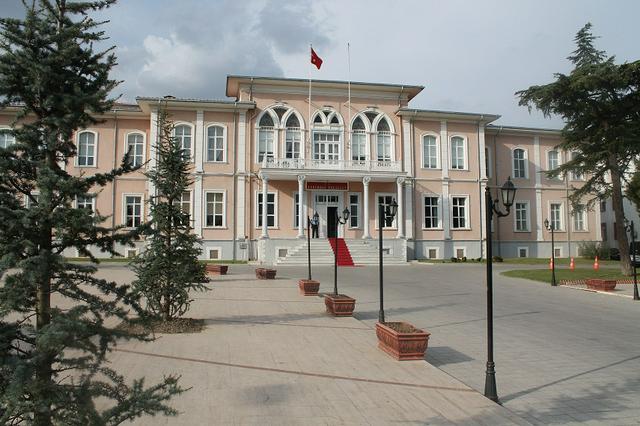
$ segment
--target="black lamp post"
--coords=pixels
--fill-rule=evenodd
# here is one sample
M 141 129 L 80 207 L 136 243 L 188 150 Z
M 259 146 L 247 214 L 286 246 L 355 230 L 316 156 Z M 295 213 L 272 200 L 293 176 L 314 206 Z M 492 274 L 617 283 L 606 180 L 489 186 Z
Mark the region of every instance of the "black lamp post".
M 337 234 L 338 232 L 338 225 L 342 224 L 343 226 L 347 221 L 350 214 L 349 209 L 345 208 L 342 213 L 342 218 L 336 211 L 336 218 L 335 216 L 336 224 L 336 235 L 335 239 L 334 262 L 334 295 L 338 295 L 337 278 L 337 266 L 338 253 L 339 247 Z
M 507 210 L 503 213 L 499 207 L 499 200 L 493 200 L 489 187 L 487 187 L 485 192 L 486 210 L 486 235 L 487 257 L 486 270 L 487 292 L 487 322 L 488 352 L 486 368 L 485 388 L 484 395 L 493 401 L 498 402 L 497 390 L 495 376 L 495 364 L 493 358 L 493 286 L 492 263 L 492 231 L 491 227 L 493 215 L 503 217 L 508 215 L 515 199 L 516 188 L 509 177 L 502 187 L 501 192 L 502 202 Z
M 379 323 L 385 323 L 383 291 L 383 230 L 384 226 L 391 226 L 397 211 L 398 205 L 395 199 L 393 199 L 390 205 L 386 206 L 386 210 L 383 204 L 379 204 L 379 290 L 380 296 L 379 319 Z
M 311 220 L 308 215 L 307 218 L 307 229 L 308 251 L 308 280 L 312 280 L 311 265 L 311 258 L 310 241 L 310 237 L 311 233 L 310 232 Z M 314 223 L 318 223 L 319 216 L 317 212 L 315 212 L 313 216 L 314 222 Z
M 633 221 L 629 222 L 625 219 L 625 230 L 631 234 L 631 245 L 632 249 L 631 249 L 633 269 L 633 275 L 634 291 L 633 300 L 640 300 L 640 296 L 638 290 L 637 281 L 636 258 L 635 226 Z
M 551 285 L 553 286 L 557 286 L 555 271 L 555 247 L 554 236 L 555 228 L 552 222 L 550 223 L 548 219 L 545 219 L 544 224 L 545 228 L 551 232 L 552 252 L 551 258 L 552 262 L 552 280 Z

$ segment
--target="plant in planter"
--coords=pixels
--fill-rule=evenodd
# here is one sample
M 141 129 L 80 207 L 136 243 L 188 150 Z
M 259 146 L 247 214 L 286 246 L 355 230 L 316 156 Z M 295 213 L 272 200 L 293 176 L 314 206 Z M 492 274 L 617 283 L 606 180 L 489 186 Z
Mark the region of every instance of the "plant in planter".
M 211 264 L 207 264 L 206 267 L 206 271 L 208 274 L 217 275 L 226 275 L 228 271 L 228 265 Z
M 616 280 L 596 279 L 587 279 L 586 282 L 587 288 L 595 290 L 604 291 L 612 291 L 615 289 L 617 282 Z
M 310 231 L 311 219 L 307 216 L 307 242 L 308 264 L 308 279 L 299 279 L 298 284 L 301 294 L 308 296 L 313 296 L 318 294 L 319 288 L 319 282 L 312 279 L 311 268 L 310 241 Z M 318 219 L 318 213 L 314 212 L 313 220 L 317 223 Z
M 337 263 L 339 247 L 337 236 L 336 238 L 334 252 L 334 290 L 333 294 L 325 294 L 325 305 L 328 313 L 335 316 L 352 316 L 356 300 L 346 295 L 338 294 L 337 275 Z M 348 219 L 350 214 L 349 210 L 345 208 L 341 218 L 336 212 L 336 229 L 340 224 L 344 225 Z
M 256 271 L 256 278 L 260 279 L 261 280 L 270 280 L 275 279 L 277 271 L 275 269 L 261 268 L 256 268 L 255 273 Z
M 379 342 L 378 347 L 398 360 L 420 360 L 424 359 L 424 355 L 427 348 L 429 333 L 417 328 L 410 324 L 405 322 L 386 322 L 384 312 L 383 271 L 383 237 L 382 226 L 380 226 L 379 233 L 379 289 L 380 295 L 379 320 L 376 324 L 376 333 Z M 397 204 L 394 199 L 390 205 L 385 206 L 381 204 L 379 206 L 379 216 L 382 222 L 391 227 L 397 211 Z M 458 262 L 458 258 L 452 258 L 452 260 Z

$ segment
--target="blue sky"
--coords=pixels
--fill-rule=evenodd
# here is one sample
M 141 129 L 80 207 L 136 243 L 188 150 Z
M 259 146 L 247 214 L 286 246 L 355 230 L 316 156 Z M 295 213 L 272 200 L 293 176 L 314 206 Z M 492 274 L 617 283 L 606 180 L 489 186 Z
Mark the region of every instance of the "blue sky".
M 113 76 L 124 80 L 118 91 L 128 101 L 139 95 L 158 96 L 169 94 L 182 97 L 223 98 L 226 74 L 240 74 L 307 78 L 310 69 L 308 46 L 310 42 L 324 61 L 322 69 L 312 73 L 314 78 L 345 80 L 349 78 L 346 44 L 351 43 L 351 80 L 424 85 L 426 89 L 410 103 L 412 107 L 502 114 L 498 124 L 558 128 L 562 123 L 557 119 L 547 119 L 518 105 L 514 92 L 532 85 L 551 82 L 554 72 L 567 72 L 571 68 L 566 58 L 574 48 L 573 37 L 586 22 L 592 22 L 594 33 L 600 36 L 598 47 L 617 57 L 618 61 L 640 60 L 640 27 L 636 22 L 640 12 L 640 1 L 562 0 L 509 1 L 353 0 L 278 1 L 274 0 L 181 0 L 122 0 L 99 17 L 110 20 L 105 29 L 116 47 L 119 64 Z M 0 15 L 19 13 L 19 1 L 5 0 L 0 3 Z

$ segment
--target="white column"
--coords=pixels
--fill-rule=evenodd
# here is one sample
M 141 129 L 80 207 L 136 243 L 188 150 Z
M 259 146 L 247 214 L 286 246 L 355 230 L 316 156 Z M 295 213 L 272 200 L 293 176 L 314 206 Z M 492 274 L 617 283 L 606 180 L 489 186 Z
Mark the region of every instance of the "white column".
M 369 200 L 369 184 L 372 178 L 368 177 L 363 177 L 363 185 L 364 189 L 363 194 L 363 226 L 364 224 L 363 233 L 363 239 L 371 239 L 369 227 L 369 207 L 370 209 Z
M 238 238 L 243 239 L 247 234 L 245 226 L 246 204 L 246 191 L 245 176 L 238 176 L 236 184 L 237 184 L 236 200 L 236 209 L 237 217 L 235 218 L 236 228 L 236 234 Z
M 203 208 L 202 204 L 203 198 L 203 187 L 202 174 L 197 174 L 195 178 L 193 196 L 193 204 L 194 226 L 194 232 L 200 237 L 202 237 L 202 226 Z
M 405 237 L 409 240 L 414 239 L 414 228 L 413 223 L 414 217 L 414 213 L 413 186 L 415 183 L 415 181 L 409 181 L 407 186 L 405 195 L 406 195 L 404 204 L 405 208 L 405 217 L 404 224 Z
M 450 224 L 450 210 L 449 187 L 449 181 L 443 181 L 442 188 L 442 215 L 443 223 L 444 239 L 448 240 L 451 239 Z
M 204 114 L 202 110 L 198 110 L 196 114 L 195 139 L 194 137 L 195 149 L 194 148 L 195 155 L 194 162 L 195 160 L 195 172 L 203 172 L 204 146 L 204 124 L 203 120 L 204 118 Z
M 246 147 L 250 146 L 249 142 L 246 137 L 246 112 L 240 112 L 239 115 L 238 129 L 237 158 L 237 164 L 238 172 L 242 173 L 246 171 Z
M 404 185 L 405 177 L 400 177 L 396 179 L 397 187 L 397 202 L 398 206 L 397 213 L 397 238 L 404 238 Z
M 266 175 L 262 175 L 262 230 L 261 239 L 269 239 L 268 233 L 267 212 L 267 197 L 268 179 Z
M 537 241 L 543 241 L 543 220 L 542 191 L 541 176 L 542 166 L 539 136 L 535 136 L 533 141 L 534 143 L 534 170 L 535 180 L 536 202 L 536 237 Z
M 298 208 L 298 218 L 299 216 L 298 225 L 298 238 L 304 238 L 304 223 L 305 221 L 303 217 L 304 209 L 304 199 L 305 201 L 304 192 L 304 183 L 306 176 L 302 175 L 297 175 L 298 183 L 298 199 L 299 203 Z
M 157 163 L 158 128 L 158 109 L 154 108 L 151 112 L 150 121 L 149 154 L 149 160 L 147 164 L 147 171 L 155 170 Z M 149 179 L 145 179 L 147 187 L 147 196 L 150 197 L 156 195 L 156 189 L 154 184 Z M 149 220 L 151 217 L 150 209 L 146 209 Z

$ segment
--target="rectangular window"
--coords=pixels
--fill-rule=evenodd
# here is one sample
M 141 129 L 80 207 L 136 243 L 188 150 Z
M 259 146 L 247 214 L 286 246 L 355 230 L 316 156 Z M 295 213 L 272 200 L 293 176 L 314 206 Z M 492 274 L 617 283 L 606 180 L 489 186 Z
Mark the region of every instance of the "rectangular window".
M 313 136 L 314 144 L 314 160 L 340 160 L 340 135 L 337 133 L 314 132 Z
M 438 257 L 438 250 L 435 248 L 429 248 L 428 251 L 428 259 L 437 259 Z
M 95 158 L 95 150 L 96 144 L 95 139 L 96 137 L 94 133 L 88 132 L 81 132 L 78 137 L 78 166 L 95 166 L 96 163 Z
M 586 231 L 586 207 L 583 205 L 577 205 L 573 211 L 573 223 L 574 231 Z
M 551 203 L 550 206 L 551 225 L 553 229 L 558 231 L 563 230 L 562 213 L 562 203 Z
M 300 217 L 299 216 L 299 205 L 300 201 L 298 192 L 294 192 L 293 194 L 294 206 L 293 219 L 294 217 L 294 225 L 293 223 L 294 228 L 298 228 L 299 224 Z
M 607 234 L 607 227 L 606 223 L 601 223 L 601 237 L 602 241 L 608 241 Z
M 390 132 L 385 132 L 379 131 L 377 137 L 377 161 L 383 161 L 387 162 L 392 160 L 392 156 L 391 149 L 392 151 L 391 136 Z
M 276 212 L 275 201 L 275 193 L 267 193 L 267 213 L 267 227 L 275 227 Z M 257 219 L 258 227 L 262 227 L 262 218 L 263 200 L 262 193 L 258 191 L 257 196 Z
M 225 220 L 224 219 L 224 211 L 225 207 L 224 202 L 225 195 L 224 192 L 206 192 L 206 217 L 205 226 L 210 227 L 224 227 Z
M 259 130 L 258 153 L 258 162 L 262 163 L 266 155 L 267 159 L 274 159 L 274 130 L 270 128 L 262 128 Z
M 466 257 L 466 248 L 462 247 L 464 248 L 455 248 L 455 250 L 456 258 L 461 259 Z
M 144 138 L 142 134 L 138 133 L 132 133 L 127 136 L 127 150 L 129 157 L 129 161 L 132 167 L 136 167 L 141 166 L 144 160 L 143 156 L 144 142 Z
M 188 215 L 187 222 L 188 225 L 191 219 L 191 193 L 190 191 L 186 191 L 182 193 L 180 204 L 181 210 L 184 214 Z
M 439 197 L 425 196 L 424 199 L 424 229 L 435 229 L 440 227 L 439 218 Z
M 451 137 L 451 169 L 455 169 L 462 170 L 466 169 L 466 153 L 465 140 L 461 137 Z
M 76 199 L 76 208 L 81 209 L 87 209 L 94 213 L 95 209 L 95 196 L 87 194 L 88 195 L 77 196 Z
M 513 150 L 513 178 L 527 178 L 527 160 L 526 151 L 520 148 Z
M 386 212 L 387 206 L 391 205 L 394 199 L 394 195 L 378 195 L 378 202 L 376 206 L 376 212 L 378 227 L 379 229 L 380 223 L 379 210 L 379 206 L 382 205 Z M 383 224 L 383 228 L 392 228 L 396 227 L 397 214 L 393 222 L 390 226 Z
M 285 157 L 289 159 L 296 159 L 300 158 L 301 147 L 302 135 L 301 131 L 297 129 L 287 129 L 285 135 Z
M 210 126 L 207 130 L 207 162 L 224 162 L 225 158 L 224 147 L 224 128 L 220 126 Z
M 359 226 L 360 203 L 359 198 L 360 200 L 359 194 L 349 194 L 349 203 L 350 217 L 349 222 L 350 220 L 349 227 L 352 228 L 358 228 Z
M 524 247 L 519 247 L 518 250 L 518 257 L 521 258 L 527 258 L 528 256 L 528 248 Z
M 423 168 L 427 168 L 434 169 L 438 167 L 438 150 L 436 137 L 431 135 L 426 135 L 423 139 Z
M 142 197 L 134 195 L 126 195 L 125 198 L 125 213 L 124 222 L 126 227 L 132 228 L 137 227 L 141 225 L 142 215 Z
M 452 199 L 452 229 L 464 229 L 468 228 L 468 197 L 457 197 L 453 196 Z
M 191 134 L 192 129 L 191 126 L 183 124 L 174 127 L 173 132 L 173 136 L 179 143 L 182 148 L 183 152 L 183 158 L 186 160 L 191 160 L 192 132 Z
M 0 130 L 0 148 L 7 148 L 15 143 L 15 138 L 11 130 L 7 129 L 4 129 Z
M 362 131 L 354 131 L 352 135 L 351 157 L 353 161 L 367 161 L 366 144 L 366 134 Z
M 584 176 L 582 172 L 580 171 L 574 171 L 572 172 L 571 173 L 571 179 L 575 181 L 579 181 L 584 180 Z M 573 153 L 571 154 L 572 160 L 575 160 L 578 156 L 578 154 L 577 153 Z
M 548 152 L 548 171 L 556 170 L 559 166 L 559 155 L 558 151 L 553 150 Z
M 515 217 L 514 215 L 515 222 L 515 230 L 518 232 L 529 232 L 529 203 L 525 202 L 515 202 Z

